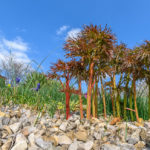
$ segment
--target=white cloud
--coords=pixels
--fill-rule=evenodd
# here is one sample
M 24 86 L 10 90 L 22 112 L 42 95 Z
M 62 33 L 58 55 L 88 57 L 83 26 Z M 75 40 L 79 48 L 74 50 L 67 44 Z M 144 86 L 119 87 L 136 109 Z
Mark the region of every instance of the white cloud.
M 66 39 L 70 38 L 68 37 L 72 38 L 76 38 L 79 34 L 81 31 L 81 29 L 79 28 L 75 28 L 71 30 L 67 33 Z
M 4 38 L 2 39 L 3 43 L 8 49 L 12 50 L 12 49 L 16 50 L 25 51 L 29 48 L 28 47 L 27 43 L 23 42 L 21 38 L 19 37 L 18 36 L 15 40 L 11 41 Z
M 16 61 L 23 63 L 25 63 L 25 64 L 30 62 L 30 60 L 27 54 L 27 53 L 29 49 L 28 44 L 21 39 L 23 38 L 18 37 L 13 40 L 9 40 L 3 37 L 0 37 L 0 63 L 2 59 L 3 60 L 7 60 L 5 59 L 8 58 L 9 55 L 10 57 L 10 51 L 11 53 L 14 57 Z
M 58 31 L 57 30 L 57 35 L 60 35 L 66 31 L 66 30 L 70 27 L 65 25 L 61 27 L 60 27 Z

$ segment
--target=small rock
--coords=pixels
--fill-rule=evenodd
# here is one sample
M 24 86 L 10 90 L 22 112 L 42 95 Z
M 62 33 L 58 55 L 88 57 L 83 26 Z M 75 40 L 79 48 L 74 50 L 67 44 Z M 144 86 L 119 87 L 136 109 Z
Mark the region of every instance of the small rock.
M 77 126 L 80 125 L 80 120 L 76 120 L 75 123 Z
M 78 140 L 83 141 L 87 141 L 88 136 L 86 132 L 82 131 L 77 131 L 79 132 L 75 133 L 75 136 Z
M 86 143 L 80 144 L 79 143 L 79 148 L 81 148 L 85 150 L 91 150 L 93 146 L 93 141 L 87 141 Z
M 8 139 L 4 144 L 3 143 L 2 150 L 9 150 L 12 142 L 12 139 Z
M 65 115 L 63 114 L 62 114 L 59 116 L 61 120 L 64 120 L 65 119 Z
M 45 150 L 50 149 L 51 148 L 52 150 L 52 143 L 50 142 L 45 142 L 42 138 L 38 137 L 40 138 L 37 138 L 36 137 L 35 142 L 37 145 L 38 146 Z
M 56 122 L 55 126 L 57 126 L 57 127 L 61 125 L 62 124 L 62 120 L 60 119 Z
M 10 150 L 27 150 L 27 143 L 24 141 L 20 141 Z
M 10 121 L 10 118 L 8 117 L 3 117 L 2 122 L 3 125 L 8 125 Z
M 63 122 L 60 126 L 59 129 L 65 132 L 68 124 L 67 122 Z
M 23 134 L 21 133 L 19 133 L 16 137 L 16 141 L 15 142 L 16 144 L 20 142 L 20 141 L 24 141 L 27 142 L 27 140 Z
M 136 150 L 134 146 L 134 145 L 126 143 L 122 143 L 117 146 L 120 146 L 121 150 Z
M 69 146 L 68 150 L 78 150 L 78 143 L 79 142 L 75 141 Z
M 84 128 L 87 129 L 91 128 L 90 127 L 90 122 L 88 121 L 87 120 L 84 124 Z
M 52 142 L 56 147 L 58 144 L 58 139 L 55 135 L 53 136 L 43 136 L 42 139 L 47 142 Z
M 137 143 L 138 143 L 139 139 L 140 141 L 139 136 L 139 130 L 138 130 L 134 132 L 127 140 L 129 144 L 133 144 L 133 145 Z
M 31 126 L 27 126 L 29 127 L 24 127 L 26 128 L 22 129 L 22 131 L 21 131 L 24 136 L 27 136 L 31 133 L 36 131 L 36 127 Z
M 144 122 L 144 127 L 148 129 L 150 129 L 150 122 Z
M 72 131 L 70 130 L 76 129 L 77 125 L 75 123 L 71 123 L 67 128 L 67 131 Z
M 140 141 L 136 144 L 135 145 L 136 150 L 141 150 L 145 147 L 145 143 L 142 141 Z
M 28 147 L 28 150 L 40 150 L 40 148 L 35 145 L 35 146 Z
M 18 131 L 21 125 L 21 123 L 19 122 L 17 123 L 15 123 L 9 126 L 11 130 L 15 133 Z
M 146 140 L 145 141 L 146 145 L 150 147 L 150 132 L 149 130 L 146 134 Z
M 139 135 L 141 139 L 141 140 L 145 141 L 147 136 L 146 133 L 147 135 L 146 130 L 145 128 L 142 128 L 139 134 Z
M 6 114 L 5 113 L 0 111 L 0 117 L 4 117 L 8 115 Z
M 31 111 L 30 110 L 26 110 L 24 114 L 28 119 L 31 115 Z
M 116 146 L 117 145 L 108 144 L 104 144 L 101 148 L 101 150 L 121 150 L 120 147 Z
M 4 125 L 3 128 L 5 130 L 9 133 L 7 134 L 12 134 L 12 132 L 9 126 Z
M 95 133 L 93 135 L 96 140 L 100 140 L 101 138 L 101 134 L 97 132 L 93 132 Z
M 18 119 L 16 117 L 12 117 L 14 118 L 11 118 L 9 124 L 13 124 L 18 122 Z
M 52 127 L 54 128 L 50 128 L 49 130 L 51 133 L 58 132 L 59 131 L 58 127 Z
M 68 136 L 64 135 L 56 137 L 58 138 L 58 144 L 62 145 L 65 144 L 71 144 L 72 142 L 72 141 Z
M 65 134 L 72 140 L 76 139 L 75 138 L 74 132 L 72 131 L 68 132 Z
M 29 142 L 31 146 L 35 146 L 35 137 L 34 133 L 31 133 L 28 137 Z
M 61 145 L 61 150 L 68 150 L 69 145 Z

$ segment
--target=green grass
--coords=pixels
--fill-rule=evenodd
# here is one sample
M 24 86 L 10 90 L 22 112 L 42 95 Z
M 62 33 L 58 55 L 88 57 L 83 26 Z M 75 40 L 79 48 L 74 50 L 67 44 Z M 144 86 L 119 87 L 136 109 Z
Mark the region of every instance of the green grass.
M 147 120 L 149 119 L 148 114 L 148 97 L 137 97 L 137 105 L 138 109 L 139 117 L 145 119 L 143 120 Z M 109 93 L 108 95 L 104 95 L 106 96 L 106 103 L 107 115 L 113 115 L 112 104 Z M 101 97 L 99 97 L 98 102 L 98 112 L 99 114 L 103 114 L 103 102 Z M 122 119 L 123 117 L 123 99 L 120 100 L 121 114 Z M 128 121 L 131 120 L 130 113 L 129 109 L 128 111 L 127 109 L 127 119 Z M 128 98 L 127 104 L 127 108 L 131 108 L 129 106 L 129 100 Z M 135 121 L 136 119 L 136 117 L 133 111 L 134 119 Z M 134 104 L 132 108 L 133 110 L 134 108 Z
M 58 81 L 54 80 L 46 80 L 45 83 L 41 84 L 41 87 L 39 91 L 35 91 L 32 89 L 36 87 L 37 80 L 32 80 L 31 82 L 29 81 L 24 83 L 20 83 L 20 84 L 14 87 L 10 87 L 6 86 L 0 87 L 0 97 L 1 95 L 0 104 L 3 105 L 7 105 L 11 102 L 15 104 L 27 104 L 27 105 L 36 109 L 39 111 L 46 109 L 47 112 L 52 116 L 58 110 L 60 105 L 63 106 L 60 110 L 63 113 L 65 113 L 65 94 L 62 92 L 60 92 L 61 88 L 61 84 Z M 71 111 L 75 111 L 79 105 L 78 96 L 73 94 L 72 94 L 70 102 Z
M 65 113 L 65 94 L 61 92 L 60 93 L 61 88 L 61 84 L 58 81 L 54 80 L 45 80 L 42 75 L 41 73 L 41 75 L 37 74 L 39 75 L 34 75 L 32 76 L 22 83 L 20 83 L 14 87 L 11 87 L 5 86 L 1 84 L 0 89 L 0 104 L 4 105 L 8 105 L 11 101 L 15 104 L 26 104 L 31 107 L 36 108 L 36 110 L 41 111 L 45 110 L 52 116 L 53 116 L 55 112 L 59 110 L 61 113 Z M 137 97 L 137 105 L 138 107 L 139 117 L 145 119 L 143 120 L 148 120 L 148 98 L 146 97 Z M 79 100 L 77 95 L 72 94 L 70 102 L 71 111 L 76 111 L 79 107 Z M 106 96 L 106 103 L 107 115 L 113 115 L 112 105 L 111 101 L 110 96 L 108 93 Z M 102 115 L 103 113 L 103 104 L 102 97 L 98 97 L 98 115 Z M 41 83 L 41 87 L 39 91 L 38 92 L 31 89 L 36 87 L 36 85 L 39 81 Z M 123 119 L 123 99 L 120 100 L 121 104 L 121 116 Z M 130 112 L 128 109 L 127 111 L 127 121 L 131 120 L 130 116 Z M 83 104 L 85 107 L 86 103 L 87 105 L 86 100 L 83 95 Z M 129 102 L 127 102 L 127 106 L 129 109 Z M 134 117 L 135 121 L 136 120 L 134 112 L 133 111 Z M 133 108 L 134 110 L 134 105 Z

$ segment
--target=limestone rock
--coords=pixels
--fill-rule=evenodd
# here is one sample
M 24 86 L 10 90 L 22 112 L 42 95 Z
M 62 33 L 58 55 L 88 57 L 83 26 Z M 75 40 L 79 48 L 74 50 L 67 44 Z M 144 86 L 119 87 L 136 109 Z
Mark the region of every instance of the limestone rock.
M 27 143 L 25 141 L 21 141 L 16 144 L 15 145 L 11 150 L 27 150 Z
M 135 145 L 136 150 L 141 150 L 145 147 L 145 143 L 142 141 L 140 141 L 136 144 Z
M 86 132 L 82 131 L 77 131 L 79 132 L 75 133 L 75 136 L 78 140 L 83 141 L 87 141 L 88 136 Z
M 13 132 L 14 133 L 16 133 L 19 129 L 21 125 L 21 124 L 22 123 L 18 122 L 16 123 L 15 123 L 9 126 L 10 128 Z
M 93 141 L 88 141 L 85 143 L 79 144 L 79 148 L 81 148 L 85 150 L 91 150 L 93 146 Z
M 20 142 L 20 141 L 24 141 L 27 142 L 27 140 L 25 136 L 21 133 L 19 133 L 16 137 L 16 141 L 15 142 L 16 144 Z
M 3 144 L 2 149 L 3 150 L 9 150 L 11 146 L 12 142 L 12 139 L 9 139 Z
M 35 141 L 36 145 L 45 150 L 50 149 L 48 150 L 52 149 L 52 143 L 50 142 L 45 142 L 42 138 L 38 137 L 40 138 L 36 138 Z
M 68 123 L 67 122 L 63 122 L 60 126 L 59 129 L 65 132 L 67 128 Z
M 79 142 L 75 141 L 69 146 L 68 150 L 78 150 L 78 143 Z
M 101 150 L 121 150 L 119 146 L 114 145 L 110 144 L 104 144 L 101 148 Z
M 71 144 L 72 142 L 72 141 L 69 137 L 65 135 L 62 135 L 57 137 L 58 139 L 58 144 L 62 145 L 65 144 Z

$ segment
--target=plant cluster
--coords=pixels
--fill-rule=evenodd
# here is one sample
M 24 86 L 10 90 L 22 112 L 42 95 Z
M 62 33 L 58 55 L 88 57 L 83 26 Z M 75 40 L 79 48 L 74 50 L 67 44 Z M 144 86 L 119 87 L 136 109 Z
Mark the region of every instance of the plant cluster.
M 81 118 L 83 118 L 82 93 L 81 85 L 84 80 L 87 84 L 87 111 L 86 115 L 88 120 L 92 117 L 98 117 L 98 97 L 101 96 L 103 105 L 103 114 L 106 119 L 107 113 L 106 95 L 109 94 L 111 101 L 112 109 L 114 117 L 120 117 L 126 120 L 127 118 L 127 111 L 130 111 L 130 117 L 132 121 L 135 114 L 137 122 L 140 122 L 137 103 L 137 91 L 136 89 L 137 81 L 145 81 L 149 89 L 149 101 L 148 107 L 149 119 L 150 117 L 150 41 L 146 41 L 142 44 L 132 49 L 127 48 L 127 46 L 123 43 L 118 44 L 116 37 L 108 26 L 102 27 L 103 26 L 91 25 L 87 26 L 85 25 L 82 30 L 77 37 L 70 37 L 65 41 L 64 47 L 65 55 L 68 61 L 58 60 L 58 62 L 51 67 L 48 76 L 50 78 L 59 80 L 62 86 L 62 92 L 64 92 L 66 97 L 66 116 L 68 120 L 70 113 L 70 109 L 69 105 L 70 99 L 71 94 L 76 94 L 79 96 L 80 112 Z M 76 80 L 78 84 L 78 88 L 77 90 L 73 88 L 69 84 L 71 80 Z M 99 88 L 101 90 L 99 93 Z M 107 81 L 104 80 L 107 78 Z

